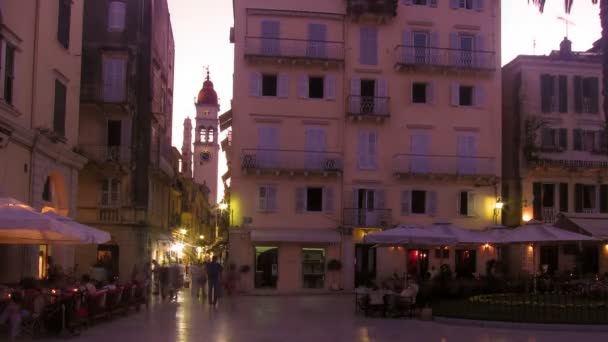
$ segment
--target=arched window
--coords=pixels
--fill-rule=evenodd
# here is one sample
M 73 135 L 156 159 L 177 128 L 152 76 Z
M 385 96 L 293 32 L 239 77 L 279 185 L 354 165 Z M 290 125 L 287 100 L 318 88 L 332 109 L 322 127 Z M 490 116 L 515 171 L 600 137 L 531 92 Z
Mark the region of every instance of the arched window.
M 208 138 L 208 142 L 214 142 L 215 138 L 215 130 L 213 128 L 209 128 Z

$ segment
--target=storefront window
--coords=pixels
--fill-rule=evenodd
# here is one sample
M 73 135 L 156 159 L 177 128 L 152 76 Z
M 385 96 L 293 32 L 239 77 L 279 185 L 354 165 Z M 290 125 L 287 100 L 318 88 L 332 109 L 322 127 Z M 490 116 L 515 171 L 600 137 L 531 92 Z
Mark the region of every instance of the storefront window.
M 276 288 L 278 276 L 278 247 L 266 246 L 256 246 L 255 249 L 256 262 L 255 269 L 255 288 Z
M 302 251 L 302 256 L 303 288 L 324 288 L 325 272 L 325 249 L 303 248 Z

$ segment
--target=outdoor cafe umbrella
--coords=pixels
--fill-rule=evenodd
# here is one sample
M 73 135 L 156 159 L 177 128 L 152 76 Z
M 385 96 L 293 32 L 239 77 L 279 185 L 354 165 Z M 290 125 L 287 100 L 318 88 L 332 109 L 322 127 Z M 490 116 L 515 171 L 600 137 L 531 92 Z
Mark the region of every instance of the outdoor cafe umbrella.
M 400 225 L 398 227 L 379 232 L 367 234 L 364 238 L 364 243 L 369 243 L 383 245 L 434 245 L 439 246 L 456 244 L 458 239 L 454 236 L 437 230 L 421 228 L 420 227 Z
M 64 224 L 64 231 L 69 234 L 74 236 L 78 236 L 82 242 L 80 243 L 98 244 L 102 244 L 107 242 L 111 240 L 111 236 L 108 232 L 91 227 L 77 222 L 71 218 L 66 216 L 61 215 L 54 212 L 47 212 L 42 215 L 47 216 L 60 222 Z
M 471 230 L 463 228 L 459 226 L 448 223 L 434 223 L 425 229 L 435 230 L 441 234 L 450 235 L 455 237 L 458 244 L 479 244 L 494 243 L 499 242 L 498 236 L 489 230 L 482 231 L 480 230 Z
M 83 236 L 77 233 L 65 224 L 49 216 L 37 212 L 32 208 L 23 203 L 11 198 L 0 198 L 0 244 L 45 244 L 49 243 L 58 244 L 76 244 L 91 243 Z

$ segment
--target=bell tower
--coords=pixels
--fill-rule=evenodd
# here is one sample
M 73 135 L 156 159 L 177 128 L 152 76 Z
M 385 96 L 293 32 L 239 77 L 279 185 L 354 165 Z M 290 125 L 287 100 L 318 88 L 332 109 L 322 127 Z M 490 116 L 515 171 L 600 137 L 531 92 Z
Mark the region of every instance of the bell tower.
M 210 191 L 209 198 L 210 205 L 214 205 L 217 201 L 218 176 L 219 156 L 220 148 L 218 139 L 219 135 L 219 127 L 218 114 L 220 109 L 217 96 L 213 84 L 210 79 L 209 69 L 207 67 L 207 74 L 203 86 L 198 95 L 195 105 L 196 110 L 195 129 L 195 136 L 193 162 L 194 181 L 199 184 L 206 184 Z

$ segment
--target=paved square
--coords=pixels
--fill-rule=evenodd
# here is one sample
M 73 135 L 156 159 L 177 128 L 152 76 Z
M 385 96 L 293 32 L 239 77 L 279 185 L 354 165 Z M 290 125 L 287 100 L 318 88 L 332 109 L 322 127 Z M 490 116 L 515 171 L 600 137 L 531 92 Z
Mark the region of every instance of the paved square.
M 214 342 L 241 341 L 262 341 L 267 342 L 292 341 L 346 341 L 367 342 L 371 341 L 492 342 L 518 342 L 567 341 L 604 342 L 608 340 L 608 332 L 586 332 L 536 331 L 517 328 L 509 330 L 505 329 L 450 325 L 442 323 L 403 319 L 368 319 L 355 315 L 353 311 L 353 297 L 348 295 L 295 296 L 243 296 L 225 299 L 217 308 L 211 308 L 205 303 L 192 301 L 188 292 L 176 303 L 155 303 L 140 313 L 101 322 L 90 329 L 83 331 L 82 336 L 71 341 L 109 342 L 130 341 L 210 341 Z

